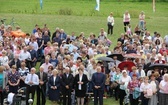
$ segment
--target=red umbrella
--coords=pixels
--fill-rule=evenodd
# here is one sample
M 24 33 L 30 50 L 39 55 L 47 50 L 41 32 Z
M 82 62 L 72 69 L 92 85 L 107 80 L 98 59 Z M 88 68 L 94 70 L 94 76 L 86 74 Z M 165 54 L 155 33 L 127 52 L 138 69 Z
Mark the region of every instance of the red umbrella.
M 122 70 L 124 70 L 124 67 L 127 67 L 130 72 L 132 71 L 132 67 L 136 65 L 132 62 L 130 61 L 125 61 L 121 62 L 118 66 L 118 68 L 120 68 Z
M 142 58 L 142 56 L 138 54 L 132 53 L 128 54 L 125 54 L 124 57 L 127 58 Z

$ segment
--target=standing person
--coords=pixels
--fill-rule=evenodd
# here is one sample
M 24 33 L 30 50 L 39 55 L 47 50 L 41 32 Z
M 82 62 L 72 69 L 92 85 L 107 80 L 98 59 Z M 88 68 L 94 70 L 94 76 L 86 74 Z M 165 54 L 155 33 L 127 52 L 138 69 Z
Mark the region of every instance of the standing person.
M 145 15 L 143 11 L 142 10 L 139 16 L 139 27 L 141 30 L 145 30 L 144 29 L 145 25 L 144 27 L 145 19 Z
M 107 19 L 108 31 L 108 35 L 111 34 L 112 36 L 113 32 L 114 20 L 113 13 L 111 12 Z
M 131 21 L 130 15 L 128 11 L 127 11 L 123 14 L 123 18 L 124 28 L 125 33 L 126 32 L 126 28 L 130 23 L 130 19 Z
M 159 94 L 159 105 L 167 105 L 168 103 L 168 74 L 164 74 L 163 79 L 160 83 L 159 86 L 160 89 Z
M 63 101 L 63 105 L 68 105 L 66 104 L 71 105 L 71 93 L 74 79 L 73 75 L 70 73 L 70 69 L 71 68 L 67 67 L 65 68 L 65 72 L 62 76 L 61 83 L 62 87 Z M 68 97 L 69 98 L 66 97 L 67 95 Z M 67 100 L 68 98 L 68 102 Z
M 123 105 L 124 98 L 127 94 L 126 91 L 128 83 L 131 81 L 131 77 L 129 76 L 128 75 L 126 70 L 123 70 L 122 73 L 122 75 L 119 80 L 120 87 L 118 88 L 120 88 L 119 93 L 120 102 L 119 100 L 120 105 Z
M 26 77 L 29 72 L 29 70 L 26 66 L 25 62 L 23 62 L 22 61 L 21 66 L 18 70 L 18 71 L 20 75 L 20 83 L 19 87 L 21 88 L 22 87 L 26 87 L 25 81 L 24 83 Z
M 43 51 L 44 39 L 42 37 L 42 33 L 40 33 L 38 38 L 37 39 L 38 48 L 37 52 L 37 56 L 39 59 L 37 60 L 41 60 L 41 59 L 43 56 Z
M 132 80 L 128 83 L 129 94 L 131 95 L 129 95 L 130 101 L 130 105 L 138 105 L 138 102 L 139 98 L 140 94 L 139 95 L 139 96 L 135 97 L 133 94 L 134 91 L 138 91 L 139 89 L 139 82 L 137 78 L 138 77 L 137 74 L 133 74 L 132 76 Z M 139 92 L 140 93 L 140 90 Z
M 49 78 L 48 84 L 49 88 L 49 100 L 51 100 L 54 104 L 56 100 L 56 102 L 59 100 L 60 96 L 60 77 L 58 75 L 58 70 L 55 69 L 51 72 L 54 74 L 50 77 Z
M 8 74 L 8 78 L 9 88 L 9 92 L 15 93 L 16 95 L 20 81 L 20 76 L 18 72 L 16 71 L 16 67 L 14 64 L 12 67 L 12 71 Z
M 149 100 L 149 101 L 148 105 L 158 105 L 158 93 L 157 95 L 159 87 L 159 82 L 156 80 L 155 73 L 151 75 L 150 78 L 150 84 L 152 88 L 153 95 L 152 96 Z
M 85 75 L 83 69 L 79 68 L 78 70 L 79 74 L 76 75 L 74 79 L 75 91 L 77 98 L 77 105 L 84 105 L 84 98 L 86 95 L 87 86 L 88 80 L 87 75 Z
M 35 100 L 34 99 L 35 91 L 38 84 L 39 86 L 39 79 L 37 74 L 35 74 L 36 70 L 35 68 L 31 68 L 30 74 L 28 74 L 25 80 L 25 84 L 27 84 L 26 91 L 26 105 L 29 105 L 28 101 L 30 97 L 29 98 L 30 94 L 31 92 L 31 99 Z
M 148 105 L 149 99 L 148 94 L 147 96 L 147 92 L 151 89 L 152 89 L 152 88 L 148 81 L 149 81 L 149 77 L 145 76 L 147 77 L 144 77 L 144 81 L 140 86 L 141 95 L 142 101 L 142 105 Z
M 21 67 L 21 63 L 19 59 L 19 55 L 14 55 L 14 57 L 10 63 L 9 64 L 10 67 L 12 67 L 12 65 L 16 65 L 17 70 Z
M 96 72 L 96 61 L 93 59 L 91 59 L 89 64 L 87 68 L 89 77 L 88 78 L 89 81 L 88 86 L 89 84 L 88 88 L 88 92 L 92 92 L 93 91 L 93 87 L 91 79 L 92 79 L 92 75 Z
M 101 71 L 101 67 L 99 65 L 96 70 L 97 70 L 97 72 L 93 74 L 92 79 L 93 86 L 94 98 L 94 105 L 98 105 L 98 96 L 99 98 L 99 105 L 103 105 L 103 97 L 105 85 L 105 78 L 106 80 L 105 73 L 104 75 Z
M 48 77 L 47 73 L 44 72 L 44 68 L 41 66 L 40 65 L 39 72 L 37 72 L 37 74 L 39 78 L 39 86 L 37 86 L 37 105 L 45 105 L 46 101 L 46 97 L 45 99 L 46 95 L 45 92 L 46 94 L 46 82 L 48 81 Z M 41 104 L 40 99 L 42 99 L 42 103 Z
M 116 102 L 117 101 L 119 97 L 119 93 L 118 95 L 119 91 L 119 80 L 122 75 L 121 76 L 120 69 L 118 68 L 116 68 L 116 72 L 114 76 L 113 77 L 113 81 L 118 84 L 115 89 L 115 94 L 114 92 L 115 98 Z
M 2 56 L 0 56 L 0 62 L 3 67 L 5 65 L 8 64 L 9 60 L 5 50 L 2 51 Z

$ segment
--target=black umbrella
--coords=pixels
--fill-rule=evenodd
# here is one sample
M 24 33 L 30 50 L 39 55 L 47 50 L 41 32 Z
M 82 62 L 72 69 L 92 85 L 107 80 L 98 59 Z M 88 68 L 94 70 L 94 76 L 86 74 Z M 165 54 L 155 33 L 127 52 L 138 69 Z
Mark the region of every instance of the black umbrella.
M 109 55 L 106 57 L 114 58 L 112 57 L 117 56 L 117 60 L 122 61 L 124 60 L 124 56 L 121 54 L 114 53 L 114 54 Z
M 111 62 L 115 61 L 111 58 L 109 57 L 100 57 L 96 59 L 102 61 L 107 61 Z
M 149 66 L 148 70 L 155 70 L 153 69 L 157 68 L 161 70 L 164 70 L 162 69 L 167 68 L 168 70 L 168 64 L 163 64 L 155 63 L 157 64 L 153 64 Z

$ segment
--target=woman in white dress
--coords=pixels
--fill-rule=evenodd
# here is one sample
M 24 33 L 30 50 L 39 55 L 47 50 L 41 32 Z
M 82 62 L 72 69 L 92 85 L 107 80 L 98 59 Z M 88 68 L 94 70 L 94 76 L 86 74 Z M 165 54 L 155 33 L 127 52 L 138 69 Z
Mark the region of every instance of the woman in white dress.
M 113 13 L 111 12 L 107 19 L 108 32 L 108 36 L 110 33 L 112 36 L 113 32 L 114 20 Z
M 155 74 L 152 74 L 150 77 L 150 84 L 152 88 L 151 87 L 153 94 L 152 96 L 149 100 L 149 101 L 148 105 L 157 105 L 158 103 L 158 96 L 157 92 L 159 87 L 158 88 L 159 83 L 156 79 Z
M 164 74 L 163 79 L 160 83 L 159 86 L 160 89 L 159 94 L 159 105 L 168 105 L 168 74 Z
M 129 76 L 128 75 L 126 70 L 123 70 L 122 73 L 122 75 L 120 79 L 119 80 L 120 87 L 119 91 L 119 95 L 120 101 L 119 100 L 120 105 L 124 105 L 123 104 L 124 99 L 127 94 L 127 86 L 130 81 L 131 81 L 131 77 Z
M 152 88 L 150 84 L 149 83 L 149 77 L 145 76 L 147 77 L 144 77 L 144 82 L 140 85 L 140 89 L 142 101 L 142 104 L 140 105 L 148 105 L 149 99 L 149 97 L 147 95 L 147 91 L 148 91 Z

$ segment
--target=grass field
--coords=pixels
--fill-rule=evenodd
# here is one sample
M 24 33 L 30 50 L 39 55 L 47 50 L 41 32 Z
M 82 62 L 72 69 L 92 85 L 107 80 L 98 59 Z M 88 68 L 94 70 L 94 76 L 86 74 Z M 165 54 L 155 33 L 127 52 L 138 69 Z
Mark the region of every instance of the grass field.
M 96 6 L 95 0 L 43 0 L 43 8 L 42 10 L 40 9 L 39 0 L 0 0 L 0 19 L 7 18 L 6 23 L 9 24 L 12 17 L 16 18 L 15 19 L 15 22 L 19 23 L 19 24 L 24 32 L 28 32 L 31 33 L 33 28 L 35 24 L 37 24 L 42 28 L 44 24 L 47 24 L 51 31 L 51 33 L 53 33 L 56 27 L 62 28 L 64 29 L 66 33 L 70 35 L 73 30 L 78 36 L 80 32 L 84 32 L 87 37 L 91 32 L 96 34 L 97 36 L 101 28 L 105 28 L 105 30 L 107 30 L 106 19 L 110 12 L 114 13 L 115 22 L 114 31 L 114 35 L 112 36 L 108 36 L 112 41 L 115 45 L 116 41 L 116 40 L 123 31 L 122 14 L 127 10 L 130 12 L 131 16 L 131 20 L 132 30 L 138 23 L 138 16 L 141 11 L 144 11 L 146 16 L 147 28 L 152 34 L 155 31 L 159 32 L 163 36 L 167 34 L 168 34 L 167 28 L 168 24 L 168 2 L 156 2 L 156 10 L 155 14 L 152 10 L 152 2 L 125 2 L 127 1 L 120 2 L 116 2 L 109 0 L 101 0 L 100 8 L 99 12 L 94 10 L 95 4 Z M 104 101 L 104 105 L 118 105 L 118 103 L 112 99 L 105 99 Z M 47 105 L 51 105 L 52 104 L 48 101 L 47 100 Z
M 154 14 L 152 11 L 152 2 L 110 2 L 110 0 L 102 0 L 101 4 L 100 5 L 100 10 L 99 12 L 94 10 L 95 4 L 95 0 L 43 0 L 43 8 L 42 10 L 40 9 L 39 0 L 8 0 L 8 2 L 5 0 L 0 0 L 0 19 L 5 18 L 7 19 L 6 23 L 9 23 L 11 18 L 14 17 L 16 22 L 19 23 L 23 31 L 31 33 L 32 29 L 33 29 L 35 24 L 39 24 L 42 28 L 45 22 L 53 33 L 56 27 L 58 27 L 63 28 L 66 32 L 67 34 L 71 34 L 72 31 L 76 32 L 76 35 L 79 35 L 80 32 L 85 32 L 86 37 L 87 36 L 92 32 L 96 34 L 96 36 L 99 32 L 100 28 L 105 28 L 106 31 L 107 29 L 106 21 L 107 17 L 111 11 L 114 13 L 115 22 L 114 31 L 114 36 L 110 37 L 110 39 L 116 39 L 123 31 L 123 30 L 122 16 L 126 9 L 130 12 L 131 16 L 131 20 L 132 30 L 138 23 L 138 17 L 139 13 L 143 10 L 145 12 L 147 25 L 147 29 L 152 33 L 156 31 L 160 32 L 162 36 L 168 34 L 167 30 L 168 20 L 168 6 L 167 8 L 168 3 L 167 2 L 161 3 L 156 3 L 156 11 Z M 115 40 L 111 40 L 114 41 L 115 43 Z

